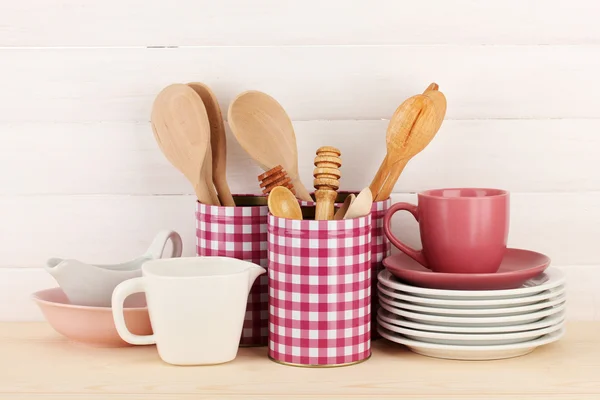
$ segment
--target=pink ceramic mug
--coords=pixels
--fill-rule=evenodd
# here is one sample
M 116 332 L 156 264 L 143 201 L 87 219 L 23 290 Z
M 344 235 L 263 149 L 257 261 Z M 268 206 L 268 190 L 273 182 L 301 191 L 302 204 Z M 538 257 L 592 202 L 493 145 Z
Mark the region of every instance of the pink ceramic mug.
M 455 273 L 493 273 L 497 271 L 505 254 L 509 225 L 509 193 L 505 190 L 478 188 L 449 188 L 429 190 L 418 194 L 418 206 L 408 203 L 398 203 L 391 206 L 384 219 L 384 230 L 393 245 L 424 266 L 436 272 Z M 411 213 L 419 223 L 420 233 L 423 249 L 419 251 L 412 248 L 397 239 L 391 232 L 390 224 L 393 214 L 400 210 L 405 210 Z

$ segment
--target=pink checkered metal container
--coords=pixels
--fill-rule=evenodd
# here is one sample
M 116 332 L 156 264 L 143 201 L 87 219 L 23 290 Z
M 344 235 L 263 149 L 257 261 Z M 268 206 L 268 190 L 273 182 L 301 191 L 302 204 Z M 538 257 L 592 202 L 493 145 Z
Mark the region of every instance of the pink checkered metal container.
M 279 363 L 298 366 L 325 367 L 339 366 L 357 363 L 368 359 L 371 353 L 371 216 L 339 221 L 291 220 L 268 215 L 269 296 L 269 357 Z
M 196 253 L 200 256 L 222 256 L 235 258 L 252 262 L 267 268 L 268 264 L 267 253 L 267 220 L 268 208 L 266 204 L 266 197 L 247 195 L 233 195 L 237 207 L 228 207 L 208 205 L 197 202 L 196 217 Z M 268 334 L 268 275 L 261 275 L 255 282 L 249 294 L 247 306 L 240 345 L 245 346 L 267 346 Z
M 371 291 L 372 295 L 371 301 L 372 305 L 372 315 L 376 316 L 379 308 L 379 304 L 377 286 L 378 275 L 384 268 L 382 261 L 386 257 L 391 256 L 391 243 L 384 233 L 383 224 L 384 217 L 391 204 L 391 198 L 386 200 L 378 201 L 373 203 L 371 211 L 371 265 L 372 287 Z M 336 206 L 341 206 L 348 195 L 353 193 L 357 196 L 358 192 L 339 192 L 336 201 Z M 377 328 L 377 319 L 372 317 L 372 339 L 376 339 L 380 338 Z M 315 204 L 305 201 L 300 201 L 302 206 L 310 206 Z

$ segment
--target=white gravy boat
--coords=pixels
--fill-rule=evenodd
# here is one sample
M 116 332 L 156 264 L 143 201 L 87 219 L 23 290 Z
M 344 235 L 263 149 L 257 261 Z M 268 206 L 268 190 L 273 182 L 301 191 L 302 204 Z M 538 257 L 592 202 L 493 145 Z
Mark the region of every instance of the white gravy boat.
M 45 268 L 56 280 L 72 304 L 78 305 L 102 307 L 110 307 L 113 290 L 119 283 L 142 275 L 141 265 L 148 261 L 161 258 L 165 247 L 168 241 L 172 241 L 172 252 L 168 258 L 182 256 L 182 241 L 180 235 L 173 231 L 161 231 L 156 236 L 148 249 L 142 256 L 123 263 L 109 265 L 89 264 L 73 259 L 50 258 L 47 262 Z

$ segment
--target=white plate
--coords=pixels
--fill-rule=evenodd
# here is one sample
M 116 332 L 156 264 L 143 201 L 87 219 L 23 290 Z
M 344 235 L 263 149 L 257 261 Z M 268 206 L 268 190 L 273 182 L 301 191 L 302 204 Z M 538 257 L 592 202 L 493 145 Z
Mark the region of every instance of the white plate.
M 446 345 L 422 342 L 409 339 L 399 334 L 390 331 L 379 326 L 378 331 L 383 337 L 393 342 L 405 345 L 411 350 L 416 353 L 431 357 L 458 360 L 490 360 L 510 358 L 524 355 L 530 353 L 536 348 L 559 340 L 565 333 L 565 327 L 559 330 L 537 339 L 520 343 L 504 345 L 486 346 L 466 346 Z
M 539 311 L 521 314 L 520 315 L 500 316 L 485 317 L 479 316 L 452 316 L 423 314 L 393 307 L 389 311 L 396 315 L 398 315 L 410 320 L 427 324 L 453 326 L 500 326 L 524 324 L 537 321 L 547 316 L 555 314 L 565 309 L 565 301 L 561 304 Z M 385 296 L 379 296 L 380 303 L 385 303 L 389 305 Z
M 441 344 L 479 346 L 486 345 L 499 345 L 519 343 L 527 341 L 533 340 L 562 328 L 563 322 L 540 329 L 520 332 L 504 333 L 485 333 L 481 334 L 475 333 L 444 333 L 423 331 L 400 327 L 387 322 L 394 321 L 394 315 L 382 309 L 379 309 L 377 321 L 379 325 L 393 332 L 401 334 L 410 339 L 423 342 Z
M 484 308 L 488 309 L 527 305 L 537 303 L 541 301 L 561 295 L 565 292 L 565 286 L 561 285 L 555 288 L 547 290 L 535 295 L 514 298 L 492 299 L 479 299 L 475 298 L 466 300 L 457 300 L 445 298 L 432 298 L 415 296 L 387 287 L 383 282 L 379 282 L 378 286 L 381 292 L 395 299 L 402 300 L 414 304 L 428 306 L 432 306 L 440 308 L 467 308 L 471 309 L 478 308 Z
M 554 267 L 548 267 L 545 272 L 536 277 L 525 282 L 520 288 L 500 290 L 451 290 L 424 288 L 409 285 L 402 283 L 387 270 L 385 269 L 379 273 L 378 278 L 386 287 L 410 293 L 414 296 L 442 299 L 464 300 L 476 298 L 481 299 L 498 299 L 522 297 L 537 294 L 549 289 L 557 287 L 564 284 L 565 280 L 564 274 L 561 270 Z
M 389 312 L 389 315 L 394 315 L 395 319 L 386 321 L 392 324 L 417 330 L 437 332 L 460 333 L 492 333 L 515 332 L 531 330 L 543 328 L 560 323 L 565 320 L 565 311 L 560 312 L 546 317 L 537 322 L 524 324 L 501 326 L 451 326 L 439 325 L 423 324 L 411 321 L 394 314 L 396 309 L 382 302 L 380 307 Z
M 557 297 L 545 300 L 537 303 L 523 306 L 488 309 L 479 308 L 473 309 L 464 309 L 441 308 L 417 305 L 394 299 L 386 294 L 383 290 L 380 290 L 380 298 L 384 298 L 386 303 L 394 307 L 427 314 L 438 315 L 447 315 L 462 316 L 466 315 L 477 316 L 515 315 L 523 314 L 528 312 L 535 311 L 557 305 L 565 301 L 566 297 L 564 294 Z

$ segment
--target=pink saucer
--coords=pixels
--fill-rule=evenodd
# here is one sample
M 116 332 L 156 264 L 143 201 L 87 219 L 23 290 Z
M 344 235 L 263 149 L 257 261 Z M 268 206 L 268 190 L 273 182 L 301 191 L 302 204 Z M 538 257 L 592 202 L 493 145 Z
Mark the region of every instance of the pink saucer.
M 407 283 L 420 287 L 438 289 L 467 290 L 497 290 L 518 288 L 526 281 L 542 273 L 550 265 L 550 258 L 540 253 L 520 249 L 508 248 L 505 254 L 500 267 L 496 273 L 467 274 L 439 273 L 430 270 L 403 253 L 399 253 L 384 259 L 383 264 L 394 276 Z
M 108 307 L 96 307 L 75 305 L 71 304 L 61 288 L 58 287 L 37 292 L 33 294 L 33 298 L 40 308 L 46 319 L 54 330 L 73 341 L 97 347 L 117 347 L 132 346 L 120 338 L 113 321 L 112 309 Z M 133 333 L 140 335 L 148 335 L 153 333 L 146 304 L 145 296 L 141 293 L 129 297 L 126 301 L 124 311 L 127 327 Z

